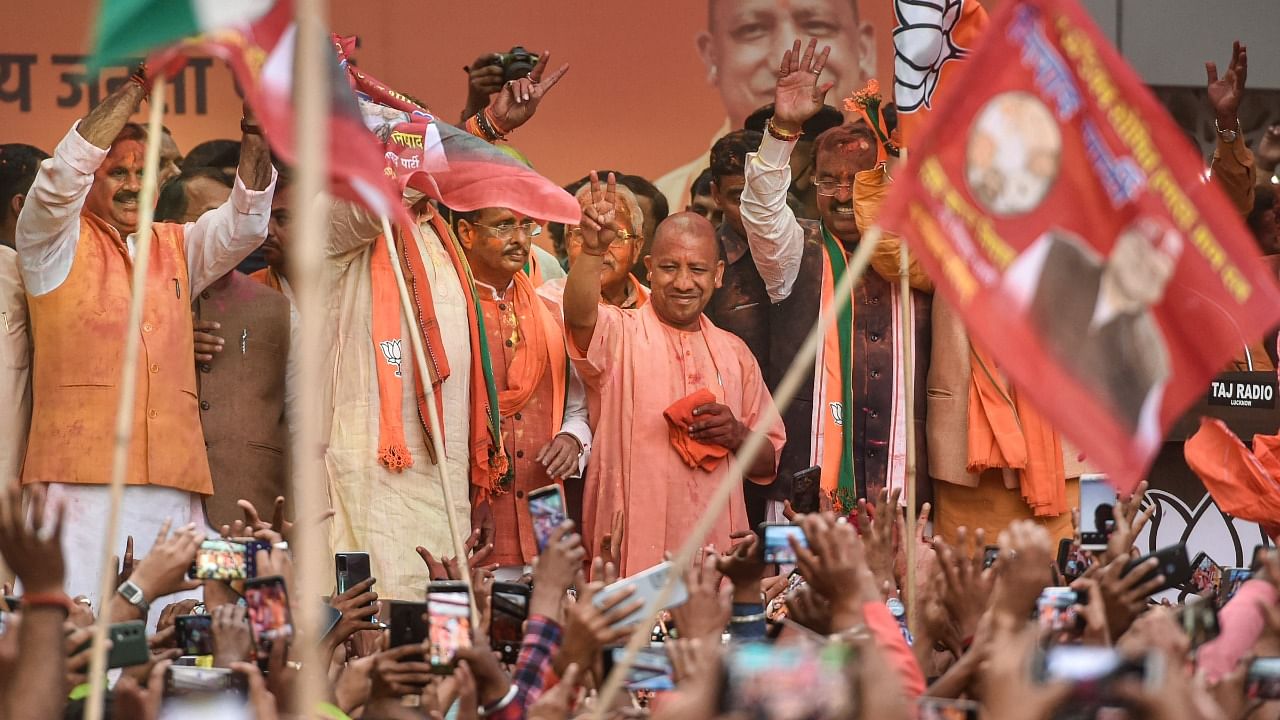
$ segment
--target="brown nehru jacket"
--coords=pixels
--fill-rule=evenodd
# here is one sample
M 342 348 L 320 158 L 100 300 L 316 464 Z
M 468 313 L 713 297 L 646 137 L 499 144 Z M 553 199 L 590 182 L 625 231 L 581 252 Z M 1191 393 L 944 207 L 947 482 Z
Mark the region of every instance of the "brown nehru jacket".
M 235 271 L 201 292 L 194 305 L 198 320 L 220 322 L 221 328 L 214 332 L 225 340 L 224 349 L 209 362 L 197 362 L 201 417 L 214 490 L 213 495 L 205 497 L 205 509 L 210 525 L 215 528 L 243 517 L 235 502 L 242 498 L 250 500 L 266 517 L 277 495 L 286 494 L 288 437 L 285 412 L 285 380 L 290 337 L 290 303 L 283 295 Z

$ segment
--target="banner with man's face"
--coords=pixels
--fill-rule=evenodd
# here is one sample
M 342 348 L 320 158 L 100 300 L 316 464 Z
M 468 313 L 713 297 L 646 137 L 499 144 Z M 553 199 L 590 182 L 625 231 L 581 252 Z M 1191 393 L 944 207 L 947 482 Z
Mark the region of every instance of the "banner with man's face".
M 711 142 L 771 99 L 777 62 L 795 39 L 814 36 L 835 46 L 824 78 L 836 82 L 832 105 L 879 71 L 882 87 L 890 86 L 892 13 L 889 0 L 656 0 L 634 3 L 564 0 L 502 4 L 501 13 L 484 4 L 364 0 L 331 4 L 331 30 L 361 37 L 356 62 L 388 84 L 424 101 L 436 115 L 456 123 L 467 94 L 467 67 L 483 55 L 506 52 L 518 44 L 533 52 L 551 50 L 553 64 L 570 63 L 570 72 L 548 97 L 534 120 L 509 139 L 541 173 L 560 183 L 572 181 L 593 168 L 611 168 L 656 180 L 678 168 L 705 167 Z M 109 68 L 96 80 L 86 76 L 85 65 L 95 4 L 76 0 L 52 0 L 36 3 L 13 3 L 8 38 L 0 59 L 0 121 L 5 129 L 3 142 L 28 142 L 49 151 L 74 122 L 128 77 L 129 67 Z M 176 83 L 165 120 L 183 153 L 207 139 L 239 137 L 240 102 L 221 63 L 205 57 L 190 64 Z
M 1122 489 L 1131 489 L 1144 474 L 1168 427 L 1206 388 L 1210 377 L 1280 318 L 1280 292 L 1261 261 L 1238 215 L 1219 189 L 1203 180 L 1201 159 L 1161 107 L 1073 0 L 1025 0 L 1003 5 L 922 137 L 913 142 L 908 172 L 898 179 L 880 217 L 884 227 L 906 237 L 943 294 L 960 310 L 974 340 L 1038 409 Z

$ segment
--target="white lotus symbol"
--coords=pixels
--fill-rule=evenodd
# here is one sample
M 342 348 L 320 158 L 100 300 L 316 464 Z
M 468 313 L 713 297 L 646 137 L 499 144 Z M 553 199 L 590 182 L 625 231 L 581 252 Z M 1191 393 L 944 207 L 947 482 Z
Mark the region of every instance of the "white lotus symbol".
M 895 69 L 894 97 L 900 112 L 913 112 L 921 107 L 930 108 L 941 68 L 946 62 L 963 58 L 967 51 L 954 44 L 952 33 L 963 12 L 965 0 L 894 0 L 894 11 L 899 25 L 894 29 Z
M 387 341 L 381 341 L 379 345 L 386 362 L 396 368 L 395 373 L 395 377 L 401 377 L 402 353 L 401 339 Z

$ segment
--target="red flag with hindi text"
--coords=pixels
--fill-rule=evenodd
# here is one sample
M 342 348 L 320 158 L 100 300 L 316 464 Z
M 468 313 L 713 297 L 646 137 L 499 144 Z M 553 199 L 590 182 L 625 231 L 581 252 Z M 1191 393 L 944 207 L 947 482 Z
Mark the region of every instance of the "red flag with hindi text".
M 912 139 L 910 166 L 897 179 L 879 219 L 883 227 L 906 238 L 943 295 L 959 309 L 972 335 L 1052 424 L 1076 444 L 1119 489 L 1129 492 L 1145 474 L 1166 430 L 1207 387 L 1208 380 L 1244 346 L 1280 321 L 1280 294 L 1234 208 L 1217 187 L 1204 181 L 1202 159 L 1133 71 L 1110 46 L 1075 0 L 1010 0 L 1003 3 L 957 77 L 948 79 L 947 102 L 933 111 L 922 136 Z

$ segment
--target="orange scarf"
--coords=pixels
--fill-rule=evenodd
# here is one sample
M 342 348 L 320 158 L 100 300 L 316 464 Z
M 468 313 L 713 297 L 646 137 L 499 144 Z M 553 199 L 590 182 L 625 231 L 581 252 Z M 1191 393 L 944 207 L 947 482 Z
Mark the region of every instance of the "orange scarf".
M 498 393 L 498 405 L 501 417 L 509 417 L 524 408 L 540 384 L 545 373 L 550 370 L 553 383 L 553 411 L 552 426 L 558 432 L 563 419 L 566 380 L 565 373 L 567 357 L 563 340 L 563 332 L 550 311 L 536 292 L 533 282 L 521 272 L 513 276 L 513 310 L 517 316 L 518 326 L 523 333 L 523 341 L 515 345 L 512 360 L 507 369 L 507 389 Z
M 254 272 L 249 276 L 251 279 L 279 292 L 283 292 L 283 286 L 279 276 L 274 269 L 267 267 Z
M 413 458 L 405 442 L 402 414 L 402 363 L 411 362 L 411 345 L 402 341 L 400 326 L 401 308 L 398 289 L 386 246 L 387 239 L 380 235 L 375 241 L 371 263 L 372 301 L 372 340 L 376 357 L 383 361 L 376 363 L 379 395 L 379 424 L 378 461 L 394 473 L 413 465 Z M 474 285 L 469 268 L 461 258 L 450 230 L 439 215 L 433 213 L 430 222 L 451 260 L 467 298 L 471 354 L 470 482 L 478 488 L 481 501 L 497 489 L 508 468 L 507 459 L 502 449 L 496 409 L 497 403 L 489 362 L 487 344 L 482 328 L 483 318 L 476 306 Z M 408 270 L 406 279 L 416 308 L 441 429 L 445 422 L 441 385 L 450 375 L 425 264 L 417 242 L 401 237 L 399 257 Z M 428 417 L 423 379 L 417 376 L 416 394 L 420 419 Z M 433 462 L 443 462 L 444 458 L 436 458 L 429 428 L 424 425 L 428 452 Z
M 691 468 L 700 468 L 706 472 L 712 472 L 727 456 L 729 451 L 721 445 L 699 442 L 690 436 L 688 430 L 694 421 L 693 409 L 706 404 L 718 402 L 716 397 L 708 388 L 703 388 L 675 402 L 664 411 L 664 416 L 668 422 L 669 440 L 679 456 Z
M 1022 495 L 1036 517 L 1052 517 L 1067 512 L 1066 481 L 1060 437 L 1037 411 L 997 375 L 998 370 L 989 357 L 973 345 L 968 417 L 968 472 L 979 473 L 989 469 L 1017 472 Z

